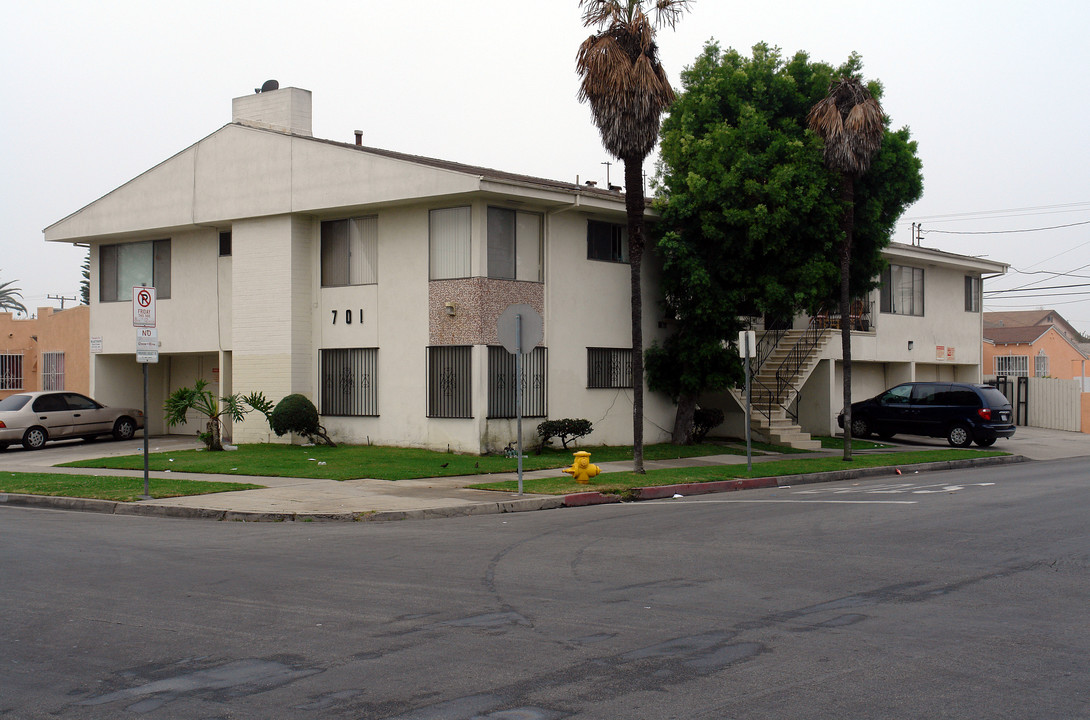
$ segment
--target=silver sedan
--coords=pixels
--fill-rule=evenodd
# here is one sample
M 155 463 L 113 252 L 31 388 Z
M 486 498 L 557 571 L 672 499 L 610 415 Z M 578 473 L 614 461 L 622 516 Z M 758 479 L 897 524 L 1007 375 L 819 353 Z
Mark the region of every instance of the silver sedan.
M 93 439 L 98 436 L 108 434 L 119 440 L 131 439 L 144 424 L 144 414 L 140 409 L 131 408 L 107 407 L 86 396 L 74 392 L 60 391 L 19 393 L 0 400 L 0 452 L 18 441 L 28 450 L 40 449 L 47 441 L 74 438 Z

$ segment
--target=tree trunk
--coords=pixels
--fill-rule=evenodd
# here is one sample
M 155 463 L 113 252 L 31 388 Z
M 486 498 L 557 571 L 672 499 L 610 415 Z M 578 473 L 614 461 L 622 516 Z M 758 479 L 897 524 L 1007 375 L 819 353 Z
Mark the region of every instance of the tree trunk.
M 223 451 L 219 421 L 215 418 L 211 418 L 207 424 L 207 430 L 210 435 L 209 450 L 216 451 Z
M 628 241 L 631 278 L 632 367 L 633 399 L 633 471 L 640 474 L 644 474 L 643 449 L 643 433 L 644 375 L 642 321 L 642 296 L 641 273 L 644 244 L 644 215 L 645 201 L 643 191 L 642 165 L 643 157 L 624 157 L 625 175 L 626 209 L 628 222 Z
M 840 290 L 840 317 L 843 363 L 844 443 L 843 460 L 848 461 L 852 460 L 851 449 L 852 438 L 851 387 L 851 329 L 850 302 L 850 265 L 854 220 L 854 178 L 845 172 L 842 177 L 842 199 L 844 203 L 844 213 L 842 223 L 843 235 L 840 262 L 841 283 Z
M 673 445 L 688 445 L 693 443 L 693 423 L 697 400 L 697 395 L 682 395 L 678 399 L 672 438 Z

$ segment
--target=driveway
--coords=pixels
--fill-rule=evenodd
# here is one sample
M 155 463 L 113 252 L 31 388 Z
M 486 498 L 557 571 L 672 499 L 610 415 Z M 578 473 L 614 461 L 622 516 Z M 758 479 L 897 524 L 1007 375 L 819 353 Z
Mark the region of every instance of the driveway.
M 1090 456 L 1090 434 L 1031 427 L 1018 426 L 1014 438 L 998 440 L 991 449 L 1022 455 L 1033 460 L 1052 460 L 1086 456 Z M 910 448 L 923 446 L 950 447 L 945 439 L 898 435 L 889 443 Z

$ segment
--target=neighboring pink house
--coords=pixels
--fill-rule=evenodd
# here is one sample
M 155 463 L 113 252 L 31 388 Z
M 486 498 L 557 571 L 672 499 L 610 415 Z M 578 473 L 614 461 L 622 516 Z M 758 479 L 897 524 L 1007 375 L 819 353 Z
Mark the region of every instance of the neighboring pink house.
M 1084 375 L 1087 358 L 1072 341 L 1056 327 L 1051 325 L 1034 325 L 1022 327 L 985 327 L 983 331 L 983 367 L 985 375 L 1006 376 L 1048 377 L 1064 379 L 1081 379 Z
M 58 389 L 69 390 L 86 394 L 90 386 L 89 364 L 90 354 L 89 305 L 80 305 L 75 307 L 58 311 L 51 307 L 38 307 L 36 318 L 15 319 L 12 312 L 0 313 L 0 399 L 19 392 Z

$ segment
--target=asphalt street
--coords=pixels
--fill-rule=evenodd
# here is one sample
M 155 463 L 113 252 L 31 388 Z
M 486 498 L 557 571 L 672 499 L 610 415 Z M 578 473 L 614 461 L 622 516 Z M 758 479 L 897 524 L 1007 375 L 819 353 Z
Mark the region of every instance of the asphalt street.
M 584 508 L 396 523 L 220 523 L 0 507 L 0 716 L 18 718 L 396 718 L 400 720 L 546 720 L 562 718 L 1073 718 L 1090 716 L 1090 613 L 1086 603 L 1090 542 L 1085 518 L 1090 496 L 1086 460 L 1075 459 Z

